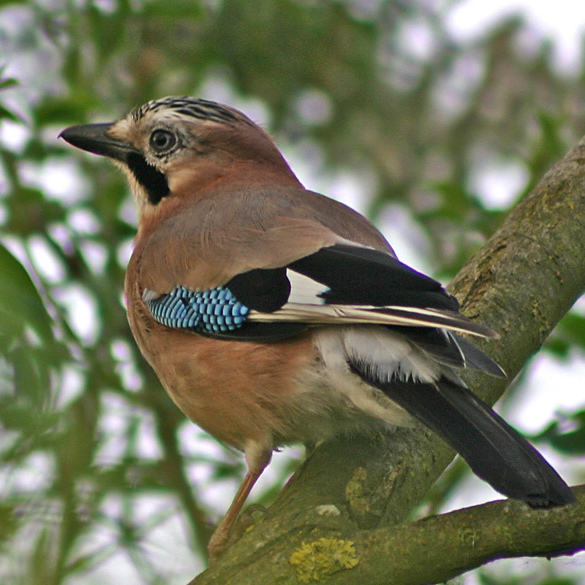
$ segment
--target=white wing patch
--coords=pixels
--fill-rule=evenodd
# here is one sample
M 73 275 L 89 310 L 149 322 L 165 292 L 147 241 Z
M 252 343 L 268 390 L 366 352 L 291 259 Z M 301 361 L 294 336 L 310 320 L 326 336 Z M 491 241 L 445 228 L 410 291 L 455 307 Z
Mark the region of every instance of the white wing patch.
M 307 276 L 290 269 L 286 269 L 286 274 L 292 287 L 289 296 L 289 301 L 285 306 L 292 304 L 309 305 L 322 305 L 326 302 L 320 295 L 329 291 L 329 287 L 323 284 L 318 282 Z

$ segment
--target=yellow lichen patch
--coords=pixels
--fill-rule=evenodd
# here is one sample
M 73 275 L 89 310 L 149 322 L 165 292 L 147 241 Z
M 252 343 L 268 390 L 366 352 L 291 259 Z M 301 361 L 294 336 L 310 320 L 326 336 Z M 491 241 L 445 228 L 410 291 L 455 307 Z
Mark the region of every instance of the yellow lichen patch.
M 359 467 L 354 470 L 353 476 L 347 483 L 345 491 L 345 496 L 351 509 L 352 513 L 356 514 L 363 515 L 369 512 L 369 500 L 367 496 L 365 484 L 367 479 L 367 472 L 363 467 Z
M 348 540 L 343 540 L 332 538 L 322 538 L 310 543 L 304 542 L 292 554 L 289 560 L 290 564 L 294 566 L 298 580 L 302 583 L 308 583 L 312 581 L 319 581 L 328 576 L 340 571 L 354 568 L 359 563 L 353 542 Z

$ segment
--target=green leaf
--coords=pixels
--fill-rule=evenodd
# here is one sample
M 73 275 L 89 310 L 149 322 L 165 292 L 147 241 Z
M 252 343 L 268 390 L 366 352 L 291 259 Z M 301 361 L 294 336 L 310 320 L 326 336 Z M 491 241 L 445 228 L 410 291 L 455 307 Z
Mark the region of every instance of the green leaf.
M 3 503 L 0 506 L 0 543 L 9 539 L 15 532 L 18 527 L 18 523 L 16 518 L 14 506 Z
M 559 324 L 560 331 L 568 337 L 571 342 L 576 343 L 580 346 L 585 349 L 585 316 L 577 314 L 578 313 L 572 311 L 565 315 Z
M 8 119 L 17 122 L 21 122 L 22 120 L 15 114 L 9 110 L 4 107 L 0 105 L 0 119 Z
M 556 421 L 551 424 L 541 433 L 533 438 L 536 441 L 544 441 L 548 443 L 556 449 L 567 454 L 573 455 L 577 455 L 585 453 L 585 411 L 579 411 L 561 422 Z M 570 431 L 565 429 L 570 425 Z
M 37 334 L 46 342 L 52 341 L 53 337 L 51 329 L 52 319 L 48 313 L 41 297 L 28 272 L 22 265 L 5 247 L 0 244 L 0 273 L 2 277 L 0 281 L 0 331 L 12 336 L 19 337 L 23 335 L 27 326 L 32 327 Z

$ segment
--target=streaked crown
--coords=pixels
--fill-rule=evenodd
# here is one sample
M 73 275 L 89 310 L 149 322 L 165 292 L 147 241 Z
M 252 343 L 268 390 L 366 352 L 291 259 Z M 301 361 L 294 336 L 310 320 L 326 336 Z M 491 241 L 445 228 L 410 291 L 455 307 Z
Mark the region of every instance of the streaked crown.
M 175 97 L 172 96 L 150 101 L 134 110 L 129 115 L 137 122 L 153 113 L 159 113 L 187 121 L 194 119 L 205 122 L 214 122 L 220 124 L 233 124 L 242 123 L 254 126 L 253 122 L 241 112 L 230 107 L 204 99 L 188 97 L 189 96 Z

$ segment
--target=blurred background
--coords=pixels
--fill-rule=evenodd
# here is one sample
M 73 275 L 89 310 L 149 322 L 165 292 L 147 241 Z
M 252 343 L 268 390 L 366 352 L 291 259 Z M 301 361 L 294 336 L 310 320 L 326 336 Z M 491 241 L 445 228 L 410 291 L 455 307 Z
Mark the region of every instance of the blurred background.
M 225 511 L 245 470 L 241 456 L 223 448 L 184 418 L 166 396 L 131 340 L 122 300 L 122 282 L 137 222 L 124 177 L 102 159 L 74 151 L 56 137 L 67 125 L 111 121 L 151 98 L 187 94 L 223 102 L 241 109 L 270 132 L 306 186 L 341 200 L 365 213 L 383 230 L 402 260 L 446 283 L 498 227 L 512 207 L 585 132 L 585 13 L 573 0 L 486 2 L 475 0 L 47 0 L 12 2 L 0 0 L 0 583 L 7 585 L 184 584 L 205 566 L 202 551 L 211 526 Z M 498 407 L 507 418 L 530 437 L 571 483 L 585 482 L 585 302 L 579 302 L 561 323 Z M 585 557 L 579 555 L 550 562 L 521 559 L 495 563 L 465 576 L 462 584 L 585 584 Z M 448 470 L 425 504 L 425 510 L 440 511 L 493 499 L 497 495 L 457 463 Z M 255 492 L 253 500 L 269 504 L 302 456 L 301 448 L 281 452 Z

